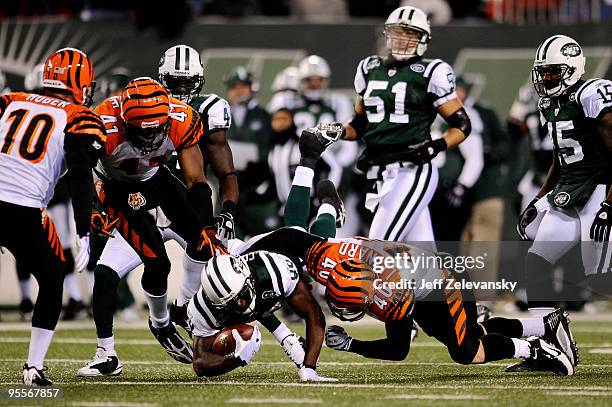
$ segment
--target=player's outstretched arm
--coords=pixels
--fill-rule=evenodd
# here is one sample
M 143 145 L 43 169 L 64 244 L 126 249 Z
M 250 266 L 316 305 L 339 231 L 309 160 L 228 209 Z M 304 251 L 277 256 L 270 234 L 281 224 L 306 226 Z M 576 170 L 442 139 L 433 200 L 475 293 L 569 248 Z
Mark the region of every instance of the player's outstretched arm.
M 213 172 L 220 181 L 220 197 L 224 210 L 228 210 L 230 206 L 232 211 L 238 201 L 239 194 L 239 190 L 236 171 L 233 162 L 233 156 L 224 130 L 219 130 L 214 132 L 207 137 L 202 139 L 202 143 L 206 146 L 206 158 L 210 165 Z
M 455 98 L 444 103 L 437 107 L 437 111 L 449 125 L 449 129 L 444 133 L 443 138 L 446 144 L 446 149 L 450 149 L 455 147 L 468 137 L 471 131 L 471 122 L 463 106 L 462 102 L 459 99 Z
M 287 300 L 288 303 L 298 316 L 304 319 L 306 324 L 306 351 L 304 359 L 304 366 L 315 370 L 323 342 L 325 329 L 325 318 L 321 309 L 304 282 L 298 281 L 295 289 L 292 294 Z
M 412 321 L 408 320 L 392 321 L 385 323 L 387 337 L 383 339 L 368 341 L 364 341 L 353 338 L 341 327 L 337 326 L 332 326 L 328 328 L 326 335 L 326 342 L 327 346 L 333 349 L 343 351 L 353 352 L 368 358 L 399 361 L 403 360 L 407 357 L 410 348 L 411 340 Z
M 201 337 L 193 335 L 193 368 L 196 374 L 200 377 L 208 377 L 221 375 L 231 371 L 243 365 L 240 359 L 232 356 L 223 356 L 210 352 L 215 336 Z

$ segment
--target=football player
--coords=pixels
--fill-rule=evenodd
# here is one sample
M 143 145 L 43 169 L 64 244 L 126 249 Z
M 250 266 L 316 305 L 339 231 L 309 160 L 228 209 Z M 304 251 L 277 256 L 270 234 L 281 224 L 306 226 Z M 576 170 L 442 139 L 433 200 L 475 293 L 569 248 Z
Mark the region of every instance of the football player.
M 121 236 L 138 255 L 145 267 L 142 279 L 142 285 L 150 312 L 149 325 L 152 332 L 170 356 L 183 363 L 191 363 L 191 347 L 177 332 L 170 320 L 167 304 L 167 277 L 170 270 L 170 262 L 155 218 L 148 212 L 160 207 L 177 232 L 186 242 L 186 253 L 192 259 L 201 263 L 207 260 L 218 250 L 225 250 L 216 236 L 216 229 L 213 225 L 211 190 L 206 181 L 203 160 L 198 143 L 203 134 L 203 124 L 197 112 L 184 103 L 169 96 L 167 90 L 153 79 L 144 77 L 132 80 L 124 89 L 120 97 L 110 97 L 96 108 L 106 126 L 108 138 L 104 157 L 100 159 L 95 171 L 103 182 L 102 198 L 110 213 L 118 222 L 114 233 Z M 116 302 L 116 288 L 121 277 L 116 270 L 124 270 L 126 259 L 130 259 L 119 239 L 112 239 L 105 247 L 95 271 L 93 309 L 98 338 L 98 348 L 93 361 L 79 371 L 79 375 L 119 374 L 122 367 L 115 353 L 112 331 L 112 320 Z M 173 152 L 177 151 L 185 186 L 163 164 Z M 106 366 L 105 372 L 100 372 L 98 364 L 100 360 L 112 362 L 113 366 Z
M 43 364 L 61 311 L 65 258 L 54 225 L 43 209 L 47 206 L 60 175 L 66 169 L 70 187 L 80 250 L 84 250 L 90 231 L 90 223 L 95 229 L 106 230 L 108 218 L 95 210 L 92 218 L 93 184 L 91 169 L 104 149 L 105 133 L 103 124 L 99 117 L 89 109 L 95 86 L 93 64 L 87 55 L 75 48 L 63 48 L 50 55 L 45 62 L 42 85 L 42 94 L 10 93 L 0 98 L 0 215 L 5 220 L 0 232 L 0 245 L 5 247 L 37 278 L 39 290 L 32 318 L 32 328 L 28 358 L 23 369 L 23 383 L 29 386 L 47 386 L 53 384 L 43 374 Z
M 351 102 L 345 95 L 328 91 L 331 74 L 330 67 L 326 60 L 317 55 L 310 55 L 301 60 L 297 66 L 298 92 L 278 92 L 269 103 L 269 111 L 275 116 L 277 112 L 286 109 L 292 113 L 297 135 L 301 134 L 302 130 L 312 127 L 319 123 L 346 122 L 350 120 L 353 109 Z M 322 160 L 327 167 L 326 176 L 336 185 L 340 184 L 344 170 L 355 162 L 357 155 L 357 146 L 351 143 L 341 142 L 334 145 L 331 149 L 324 152 Z M 271 166 L 277 185 L 277 191 L 290 191 L 292 175 L 288 175 L 299 163 L 290 161 L 288 166 L 284 166 L 277 163 Z M 285 70 L 287 83 L 291 82 L 291 70 Z M 278 197 L 282 202 L 286 201 L 287 197 L 286 193 Z M 290 157 L 298 161 L 300 157 Z
M 338 381 L 335 379 L 319 376 L 315 370 L 323 341 L 325 326 L 325 319 L 321 309 L 305 283 L 300 280 L 297 265 L 299 261 L 274 252 L 261 250 L 248 250 L 239 256 L 225 255 L 214 257 L 208 264 L 202 276 L 202 288 L 189 303 L 188 312 L 193 329 L 193 347 L 194 351 L 193 368 L 197 375 L 209 377 L 223 374 L 249 363 L 261 345 L 261 335 L 257 326 L 249 340 L 243 340 L 236 330 L 231 331 L 236 343 L 236 349 L 232 354 L 223 356 L 211 352 L 211 347 L 217 333 L 224 327 L 256 320 L 278 308 L 280 301 L 285 300 L 299 316 L 303 318 L 306 324 L 305 354 L 298 373 L 301 381 Z
M 354 352 L 370 358 L 402 360 L 408 355 L 412 323 L 415 319 L 427 334 L 436 338 L 446 346 L 453 360 L 462 364 L 484 363 L 509 358 L 527 358 L 537 360 L 542 369 L 565 375 L 573 374 L 574 368 L 569 355 L 575 360 L 577 352 L 566 316 L 561 310 L 555 310 L 544 317 L 520 319 L 493 318 L 478 324 L 476 305 L 471 292 L 466 290 L 438 288 L 391 288 L 374 285 L 372 269 L 366 260 L 368 251 L 380 246 L 380 251 L 392 250 L 393 254 L 404 251 L 414 256 L 433 254 L 416 246 L 378 241 L 360 238 L 344 239 L 328 238 L 330 221 L 324 229 L 321 215 L 317 220 L 320 225 L 310 234 L 304 231 L 308 214 L 308 197 L 315 163 L 334 131 L 318 127 L 303 132 L 300 139 L 301 165 L 297 170 L 287 207 L 285 222 L 300 228 L 283 228 L 265 235 L 255 237 L 237 249 L 230 244 L 230 253 L 240 254 L 244 251 L 270 250 L 293 258 L 302 259 L 310 276 L 326 286 L 326 300 L 333 314 L 343 320 L 357 320 L 367 313 L 386 324 L 387 338 L 374 341 L 362 341 L 352 338 L 340 326 L 329 327 L 327 333 L 327 345 L 333 349 Z M 421 286 L 420 281 L 445 280 L 458 277 L 445 269 L 420 267 L 413 276 Z M 396 282 L 403 278 L 401 270 L 388 267 L 377 278 L 382 282 Z M 527 340 L 518 339 L 524 336 L 540 336 Z M 329 212 L 335 219 L 338 210 Z M 342 134 L 341 128 L 337 127 L 336 134 Z
M 387 55 L 367 57 L 359 63 L 354 81 L 355 89 L 359 96 L 352 121 L 346 125 L 343 140 L 363 139 L 366 147 L 357 164 L 374 184 L 374 190 L 366 196 L 366 207 L 375 213 L 368 237 L 394 241 L 434 241 L 428 204 L 434 194 L 438 180 L 437 170 L 430 161 L 440 152 L 455 147 L 469 135 L 471 128 L 470 120 L 455 92 L 455 75 L 450 65 L 439 59 L 423 59 L 431 37 L 431 31 L 427 16 L 422 10 L 412 7 L 400 7 L 390 14 L 384 25 Z M 441 139 L 431 140 L 430 126 L 438 113 L 450 126 Z M 432 242 L 431 249 L 435 252 L 435 246 Z
M 586 276 L 593 281 L 611 267 L 607 247 L 612 227 L 612 189 L 608 189 L 611 182 L 610 161 L 612 146 L 612 82 L 604 79 L 581 79 L 585 71 L 585 58 L 581 46 L 572 38 L 562 35 L 554 35 L 545 40 L 537 49 L 532 74 L 532 81 L 540 99 L 538 103 L 542 125 L 547 128 L 553 143 L 553 161 L 544 182 L 536 196 L 522 213 L 517 228 L 522 239 L 534 241 L 526 258 L 527 295 L 530 310 L 534 315 L 548 313 L 554 303 L 554 294 L 551 276 L 555 263 L 577 243 L 581 242 L 582 258 Z M 523 370 L 533 370 L 536 366 L 522 365 Z M 600 279 L 597 284 L 609 284 L 609 279 Z

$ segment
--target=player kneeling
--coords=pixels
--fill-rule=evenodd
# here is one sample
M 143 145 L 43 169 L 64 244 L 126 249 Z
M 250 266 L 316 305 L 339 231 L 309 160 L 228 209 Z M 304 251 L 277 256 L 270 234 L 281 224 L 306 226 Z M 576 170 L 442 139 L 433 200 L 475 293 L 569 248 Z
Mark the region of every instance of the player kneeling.
M 325 320 L 321 309 L 312 296 L 307 286 L 300 280 L 297 268 L 293 260 L 281 254 L 260 250 L 239 256 L 225 255 L 218 256 L 209 261 L 202 277 L 202 287 L 189 303 L 188 312 L 193 335 L 193 368 L 198 376 L 217 376 L 249 364 L 261 345 L 261 333 L 255 325 L 249 338 L 248 332 L 241 332 L 237 329 L 231 329 L 231 336 L 235 343 L 235 348 L 219 351 L 220 335 L 226 335 L 225 340 L 229 340 L 226 330 L 219 332 L 223 328 L 258 320 L 278 308 L 280 301 L 285 300 L 299 316 L 305 319 L 306 325 L 305 354 L 303 363 L 299 365 L 299 376 L 302 381 L 336 381 L 336 379 L 321 377 L 316 372 L 316 365 L 323 341 L 325 326 Z

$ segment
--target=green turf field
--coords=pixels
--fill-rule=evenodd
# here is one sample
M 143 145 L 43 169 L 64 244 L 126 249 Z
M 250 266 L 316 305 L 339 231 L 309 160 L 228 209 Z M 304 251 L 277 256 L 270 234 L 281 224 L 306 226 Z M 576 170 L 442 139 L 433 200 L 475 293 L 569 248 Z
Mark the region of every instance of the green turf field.
M 271 336 L 265 333 L 262 348 L 252 364 L 224 376 L 211 379 L 198 379 L 188 365 L 181 365 L 168 357 L 142 323 L 135 328 L 119 328 L 116 333 L 118 354 L 124 365 L 123 374 L 117 377 L 100 379 L 76 378 L 76 372 L 95 352 L 95 334 L 93 328 L 83 329 L 89 323 L 61 324 L 48 355 L 48 375 L 64 392 L 64 398 L 56 404 L 94 406 L 185 406 L 245 405 L 252 404 L 275 405 L 306 405 L 315 404 L 341 406 L 383 405 L 387 406 L 444 404 L 448 405 L 553 405 L 557 406 L 612 405 L 612 335 L 611 315 L 574 321 L 572 325 L 581 350 L 581 363 L 574 377 L 560 377 L 549 374 L 508 374 L 503 371 L 506 362 L 464 367 L 454 364 L 443 347 L 422 334 L 416 339 L 407 361 L 390 363 L 366 359 L 352 354 L 324 349 L 320 359 L 319 374 L 340 378 L 340 383 L 302 384 L 297 381 L 297 371 Z M 26 356 L 29 336 L 28 326 L 24 324 L 0 324 L 0 388 L 19 384 L 22 364 Z M 348 327 L 353 336 L 374 338 L 383 335 L 382 325 L 361 325 Z M 45 403 L 23 400 L 19 402 L 0 401 L 0 404 L 37 406 Z

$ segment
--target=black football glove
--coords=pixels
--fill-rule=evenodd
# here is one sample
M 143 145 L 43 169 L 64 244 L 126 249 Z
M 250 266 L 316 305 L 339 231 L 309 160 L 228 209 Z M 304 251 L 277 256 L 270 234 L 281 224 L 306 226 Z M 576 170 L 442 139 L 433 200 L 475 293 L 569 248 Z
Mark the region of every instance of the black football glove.
M 222 210 L 219 215 L 215 219 L 215 225 L 217 229 L 217 234 L 223 243 L 227 245 L 228 240 L 235 238 L 235 227 L 234 216 L 230 211 Z
M 462 206 L 466 192 L 467 192 L 467 187 L 459 183 L 456 183 L 446 192 L 445 197 L 449 206 L 454 208 L 458 208 Z
M 417 165 L 422 165 L 431 161 L 438 153 L 447 149 L 446 141 L 442 138 L 434 140 L 429 140 L 410 146 L 409 145 L 409 150 L 406 156 L 407 160 Z
M 530 240 L 526 233 L 526 227 L 536 218 L 537 214 L 537 210 L 535 204 L 540 198 L 534 198 L 523 211 L 519 217 L 519 220 L 517 224 L 517 232 L 522 241 L 526 241 Z
M 606 200 L 601 203 L 601 208 L 597 213 L 592 224 L 590 231 L 590 238 L 597 242 L 609 241 L 610 237 L 610 232 L 612 228 L 612 201 Z
M 300 165 L 313 169 L 320 156 L 327 147 L 341 138 L 345 131 L 343 126 L 339 123 L 334 123 L 332 124 L 320 124 L 314 127 L 308 128 L 302 131 L 299 141 L 299 148 L 301 156 L 300 161 Z

